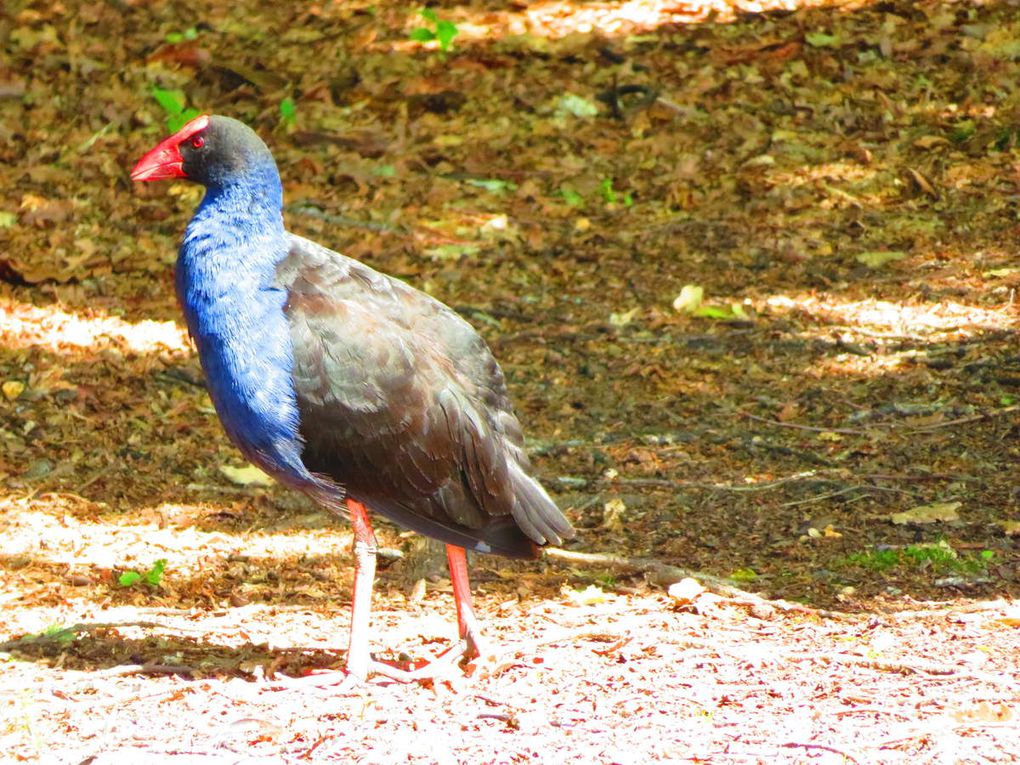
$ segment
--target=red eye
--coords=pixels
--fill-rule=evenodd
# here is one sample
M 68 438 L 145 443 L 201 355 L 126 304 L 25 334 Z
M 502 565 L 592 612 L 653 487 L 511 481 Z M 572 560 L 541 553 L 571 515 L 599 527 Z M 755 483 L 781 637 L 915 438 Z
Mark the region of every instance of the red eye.
M 197 148 L 201 148 L 205 142 L 204 137 L 200 136 L 201 135 L 196 135 L 191 139 L 191 143 L 193 147 Z

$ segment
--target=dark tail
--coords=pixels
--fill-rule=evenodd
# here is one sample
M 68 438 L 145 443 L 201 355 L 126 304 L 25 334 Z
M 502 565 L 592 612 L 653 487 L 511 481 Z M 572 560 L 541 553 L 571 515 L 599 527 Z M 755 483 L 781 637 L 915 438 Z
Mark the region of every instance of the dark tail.
M 515 462 L 509 464 L 515 499 L 512 515 L 518 526 L 528 537 L 539 545 L 548 544 L 557 545 L 574 536 L 574 531 L 569 522 L 538 481 L 526 473 Z

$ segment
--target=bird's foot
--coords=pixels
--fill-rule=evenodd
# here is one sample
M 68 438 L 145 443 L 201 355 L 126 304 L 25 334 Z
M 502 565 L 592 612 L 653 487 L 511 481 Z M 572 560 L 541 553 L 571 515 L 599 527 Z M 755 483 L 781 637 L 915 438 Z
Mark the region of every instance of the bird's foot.
M 369 655 L 349 655 L 345 669 L 314 668 L 301 677 L 277 677 L 274 683 L 287 688 L 295 687 L 329 688 L 336 692 L 354 691 L 365 687 L 371 679 L 379 678 L 402 683 L 446 681 L 460 681 L 467 677 L 488 675 L 495 664 L 494 658 L 483 648 L 484 644 L 475 630 L 469 630 L 459 640 L 430 661 L 410 660 L 396 661 L 377 659 Z
M 411 668 L 373 659 L 370 674 L 378 675 L 394 681 L 408 683 L 414 682 L 457 681 L 472 676 L 475 672 L 475 667 L 471 660 L 477 660 L 480 655 L 476 641 L 468 637 L 464 637 L 430 661 Z

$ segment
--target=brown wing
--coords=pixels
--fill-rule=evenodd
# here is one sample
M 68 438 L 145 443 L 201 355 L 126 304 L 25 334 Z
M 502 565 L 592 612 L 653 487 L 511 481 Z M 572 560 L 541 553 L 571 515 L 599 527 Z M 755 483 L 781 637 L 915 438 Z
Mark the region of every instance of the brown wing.
M 278 281 L 288 292 L 287 310 L 293 347 L 293 376 L 305 445 L 302 458 L 308 468 L 344 486 L 349 495 L 396 522 L 449 543 L 510 555 L 533 556 L 534 544 L 557 543 L 573 533 L 567 521 L 530 472 L 519 424 L 511 410 L 503 376 L 483 340 L 465 321 L 436 300 L 400 282 L 299 237 L 292 237 L 291 255 L 278 268 Z

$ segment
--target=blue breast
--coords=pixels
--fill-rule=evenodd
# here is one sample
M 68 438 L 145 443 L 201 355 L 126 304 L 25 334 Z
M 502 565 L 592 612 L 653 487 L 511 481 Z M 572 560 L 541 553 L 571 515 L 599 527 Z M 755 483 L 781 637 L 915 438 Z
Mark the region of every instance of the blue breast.
M 293 359 L 288 321 L 284 311 L 287 294 L 274 284 L 276 264 L 287 254 L 287 243 L 278 204 L 258 188 L 232 187 L 226 190 L 210 190 L 188 227 L 177 261 L 176 282 L 177 293 L 191 334 L 197 346 L 210 395 L 228 436 L 249 460 L 288 486 L 307 489 L 321 485 L 301 462 L 302 441 L 299 435 L 299 414 L 292 379 Z

